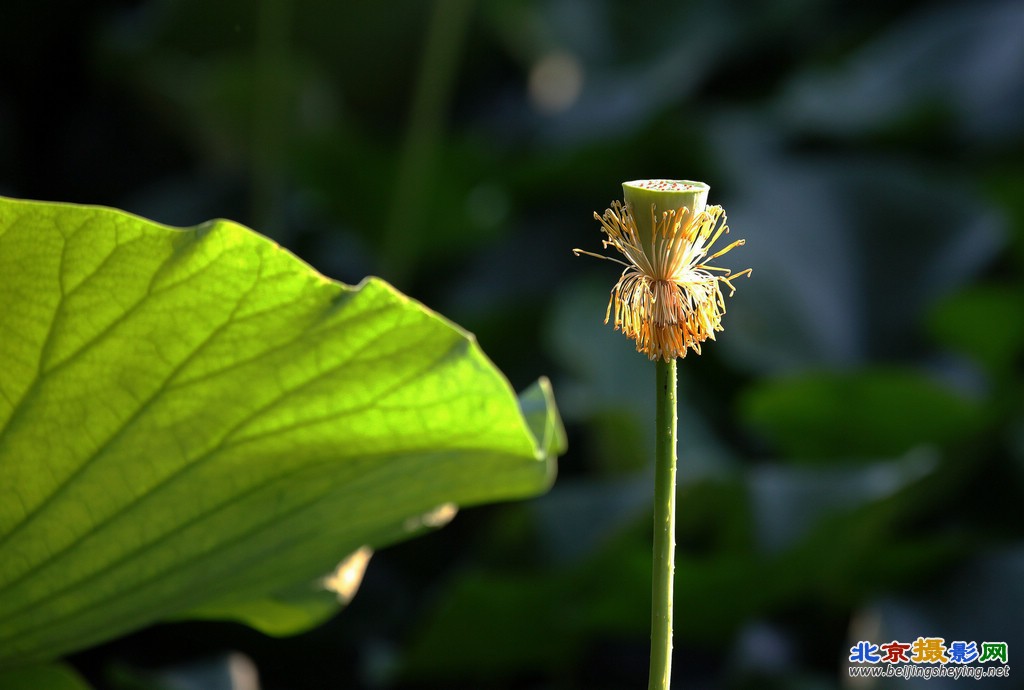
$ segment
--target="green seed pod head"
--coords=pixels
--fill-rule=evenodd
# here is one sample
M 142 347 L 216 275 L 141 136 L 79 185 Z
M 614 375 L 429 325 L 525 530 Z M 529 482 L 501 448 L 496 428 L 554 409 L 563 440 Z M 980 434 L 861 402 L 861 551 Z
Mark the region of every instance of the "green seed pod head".
M 656 214 L 686 206 L 693 215 L 701 213 L 705 208 L 710 187 L 703 182 L 684 180 L 649 179 L 623 182 L 623 197 L 635 220 L 640 238 L 644 245 L 649 244 L 652 233 L 652 218 L 651 209 L 653 204 Z

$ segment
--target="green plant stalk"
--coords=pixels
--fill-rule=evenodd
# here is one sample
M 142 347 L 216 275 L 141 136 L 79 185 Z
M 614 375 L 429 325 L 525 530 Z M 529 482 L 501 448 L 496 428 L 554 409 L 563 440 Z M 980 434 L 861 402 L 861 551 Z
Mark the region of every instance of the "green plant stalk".
M 668 690 L 670 685 L 672 646 L 674 566 L 675 556 L 675 515 L 677 448 L 677 370 L 676 359 L 666 362 L 659 359 L 656 363 L 656 421 L 653 566 L 652 585 L 651 648 L 649 679 L 649 690 Z

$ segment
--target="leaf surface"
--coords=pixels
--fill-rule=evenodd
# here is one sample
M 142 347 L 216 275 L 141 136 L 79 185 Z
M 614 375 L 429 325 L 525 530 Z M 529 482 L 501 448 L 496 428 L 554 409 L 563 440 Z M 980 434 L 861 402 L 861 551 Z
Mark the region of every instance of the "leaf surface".
M 33 666 L 0 671 L 0 686 L 6 690 L 90 690 L 90 686 L 75 673 L 66 666 L 54 664 Z
M 472 336 L 375 278 L 351 288 L 324 277 L 273 242 L 235 223 L 219 220 L 181 231 L 112 209 L 0 199 L 0 666 L 47 660 L 159 620 L 210 611 L 255 623 L 276 633 L 296 632 L 323 618 L 322 607 L 307 596 L 344 557 L 364 546 L 378 547 L 423 530 L 438 507 L 534 496 L 549 488 L 565 438 L 546 381 L 527 397 L 530 423 L 506 380 L 481 351 Z

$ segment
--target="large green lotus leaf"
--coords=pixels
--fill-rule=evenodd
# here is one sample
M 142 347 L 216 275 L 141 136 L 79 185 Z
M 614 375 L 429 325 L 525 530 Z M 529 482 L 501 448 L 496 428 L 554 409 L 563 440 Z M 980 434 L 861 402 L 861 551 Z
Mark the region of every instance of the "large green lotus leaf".
M 276 633 L 296 632 L 326 616 L 324 578 L 349 554 L 395 541 L 450 519 L 455 506 L 536 495 L 549 488 L 564 437 L 548 386 L 535 387 L 521 406 L 506 380 L 467 333 L 375 278 L 352 288 L 327 279 L 269 240 L 235 223 L 216 220 L 188 230 L 170 228 L 112 209 L 0 199 L 0 668 L 50 659 L 162 619 L 206 614 L 238 618 Z M 339 567 L 334 582 L 354 575 Z

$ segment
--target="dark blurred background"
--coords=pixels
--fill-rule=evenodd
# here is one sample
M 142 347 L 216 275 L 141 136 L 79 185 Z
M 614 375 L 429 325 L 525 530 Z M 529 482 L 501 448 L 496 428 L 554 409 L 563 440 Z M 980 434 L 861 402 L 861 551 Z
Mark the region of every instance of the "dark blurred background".
M 255 666 L 263 690 L 336 688 L 554 690 L 645 687 L 649 605 L 653 367 L 602 320 L 615 266 L 569 253 L 574 246 L 598 250 L 601 236 L 592 215 L 620 196 L 622 180 L 657 177 L 703 179 L 746 244 L 722 262 L 754 274 L 737 285 L 719 341 L 681 364 L 681 471 L 675 676 L 679 688 L 906 688 L 915 683 L 851 684 L 845 669 L 851 644 L 927 637 L 1008 642 L 1011 668 L 1024 647 L 1024 4 L 1017 0 L 915 1 L 427 0 L 106 0 L 91 2 L 5 3 L 0 31 L 0 194 L 112 205 L 176 226 L 227 216 L 272 237 L 329 276 L 348 282 L 377 274 L 471 331 L 518 390 L 542 374 L 552 378 L 571 441 L 553 492 L 536 501 L 466 510 L 442 531 L 377 553 L 353 605 L 321 629 L 278 641 L 233 624 L 165 624 L 77 655 L 71 660 L 98 688 L 229 688 Z M 936 690 L 973 682 L 933 680 L 919 685 Z M 998 687 L 1024 687 L 1018 669 Z

